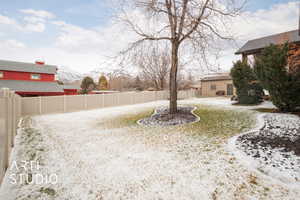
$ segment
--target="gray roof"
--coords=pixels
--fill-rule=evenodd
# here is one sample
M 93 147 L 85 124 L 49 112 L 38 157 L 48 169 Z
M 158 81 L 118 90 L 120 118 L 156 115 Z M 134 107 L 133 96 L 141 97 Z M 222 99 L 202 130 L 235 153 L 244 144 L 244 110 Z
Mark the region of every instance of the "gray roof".
M 13 71 L 28 72 L 37 73 L 56 74 L 57 67 L 53 65 L 42 65 L 31 63 L 18 62 L 12 61 L 0 60 L 0 70 Z
M 271 44 L 281 44 L 288 41 L 292 43 L 300 41 L 299 31 L 298 30 L 294 30 L 292 31 L 286 32 L 268 36 L 252 40 L 250 40 L 235 53 L 236 54 L 243 54 L 241 53 L 249 54 L 254 53 L 270 45 Z
M 10 80 L 0 80 L 0 88 L 8 88 L 14 91 L 19 92 L 63 92 L 63 90 L 61 86 L 56 82 L 46 82 L 28 81 Z
M 210 76 L 202 78 L 201 81 L 213 81 L 228 80 L 232 80 L 231 76 L 229 75 L 217 75 L 215 76 Z
M 64 89 L 77 89 L 77 90 L 81 89 L 80 86 L 76 85 L 62 85 L 60 86 Z

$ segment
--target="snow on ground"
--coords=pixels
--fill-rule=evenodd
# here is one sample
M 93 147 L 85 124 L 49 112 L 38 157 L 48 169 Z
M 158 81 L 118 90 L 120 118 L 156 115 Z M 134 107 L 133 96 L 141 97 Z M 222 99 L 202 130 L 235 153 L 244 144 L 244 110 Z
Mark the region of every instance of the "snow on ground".
M 21 170 L 22 173 L 40 173 L 46 175 L 56 174 L 59 182 L 55 184 L 48 183 L 38 184 L 11 184 L 11 176 L 18 170 L 11 168 L 7 173 L 0 190 L 0 199 L 13 200 L 55 199 L 60 200 L 68 199 L 83 200 L 118 199 L 211 199 L 233 200 L 250 199 L 300 199 L 300 188 L 293 188 L 280 184 L 265 176 L 251 169 L 237 160 L 227 148 L 227 138 L 209 137 L 205 135 L 192 136 L 185 132 L 164 127 L 151 128 L 139 126 L 118 128 L 102 126 L 99 122 L 128 113 L 138 113 L 155 107 L 167 105 L 167 101 L 78 112 L 72 113 L 37 116 L 23 121 L 22 129 L 16 138 L 16 144 L 11 159 L 20 161 L 29 157 L 37 158 L 42 164 L 39 170 Z M 201 98 L 181 101 L 182 104 L 207 104 L 227 108 L 240 110 L 240 107 L 231 106 L 229 100 L 224 98 Z
M 248 158 L 250 155 L 253 159 L 252 163 L 256 163 L 256 168 L 260 171 L 287 184 L 300 188 L 300 148 L 299 144 L 300 138 L 300 118 L 294 115 L 284 114 L 265 114 L 263 118 L 265 122 L 265 126 L 261 130 L 248 133 L 238 137 L 235 143 L 238 149 L 240 149 L 246 153 Z M 245 159 L 245 154 L 242 158 Z

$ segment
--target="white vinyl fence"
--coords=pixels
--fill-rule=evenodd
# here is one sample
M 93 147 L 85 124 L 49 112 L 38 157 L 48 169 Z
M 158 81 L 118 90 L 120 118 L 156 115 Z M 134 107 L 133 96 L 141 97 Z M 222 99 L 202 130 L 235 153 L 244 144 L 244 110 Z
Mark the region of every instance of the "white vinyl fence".
M 37 97 L 30 97 L 22 98 L 8 89 L 1 88 L 0 91 L 0 184 L 9 165 L 9 158 L 11 150 L 14 144 L 13 143 L 17 130 L 18 124 L 21 116 L 30 115 L 36 115 L 52 113 L 60 113 L 84 110 L 116 106 L 135 104 L 143 103 L 160 100 L 165 100 L 169 98 L 169 95 L 167 91 L 155 91 L 133 92 L 129 92 L 109 94 L 78 95 L 53 96 Z M 194 91 L 179 91 L 178 95 L 178 99 L 182 99 L 194 97 L 196 95 Z
M 92 109 L 108 107 L 127 105 L 143 103 L 160 100 L 164 100 L 168 99 L 169 95 L 167 91 L 144 91 L 142 92 L 127 92 L 108 94 L 77 95 L 52 96 L 40 97 L 30 97 L 22 98 L 22 115 L 36 115 L 54 113 L 61 113 Z M 178 95 L 178 99 L 183 99 L 190 98 L 195 96 L 195 91 L 179 91 Z
M 19 120 L 21 117 L 21 97 L 16 94 L 8 89 L 1 89 L 0 92 L 0 184 L 2 180 L 2 179 L 9 164 L 9 158 L 11 151 L 12 148 L 14 144 L 14 138 L 16 134 Z

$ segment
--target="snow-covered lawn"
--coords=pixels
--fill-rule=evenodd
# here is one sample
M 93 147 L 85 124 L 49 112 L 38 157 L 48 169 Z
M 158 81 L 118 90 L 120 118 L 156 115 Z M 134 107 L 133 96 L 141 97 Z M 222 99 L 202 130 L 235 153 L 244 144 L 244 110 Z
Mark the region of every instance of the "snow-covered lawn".
M 244 124 L 251 124 L 251 120 L 255 119 L 256 112 L 248 110 L 254 108 L 272 108 L 271 103 L 265 103 L 259 106 L 252 107 L 232 106 L 230 100 L 225 98 L 202 98 L 181 101 L 180 104 L 195 105 L 202 109 L 200 113 L 207 116 L 199 116 L 201 121 L 191 125 L 175 127 L 143 127 L 132 123 L 133 116 L 142 117 L 155 107 L 168 105 L 166 101 L 135 105 L 94 110 L 63 114 L 58 114 L 39 116 L 24 119 L 18 135 L 12 157 L 12 164 L 16 159 L 18 164 L 12 165 L 5 178 L 0 190 L 0 200 L 14 200 L 55 199 L 59 200 L 70 199 L 80 200 L 125 199 L 206 199 L 238 200 L 247 199 L 300 199 L 300 188 L 291 186 L 260 173 L 237 159 L 228 146 L 228 140 L 234 135 L 240 134 L 236 130 L 246 131 L 250 128 Z M 30 174 L 30 178 L 37 174 L 41 174 L 46 177 L 55 174 L 59 181 L 55 184 L 48 183 L 38 184 L 25 183 L 19 184 L 12 184 L 12 177 L 16 174 Z M 37 160 L 41 163 L 39 168 L 17 168 L 23 160 Z M 214 125 L 210 124 L 212 119 L 208 120 L 207 117 L 221 119 L 227 116 L 230 123 L 225 124 L 221 122 Z M 210 109 L 215 115 L 209 116 Z M 220 135 L 214 131 L 219 130 Z M 214 126 L 210 132 L 210 126 Z

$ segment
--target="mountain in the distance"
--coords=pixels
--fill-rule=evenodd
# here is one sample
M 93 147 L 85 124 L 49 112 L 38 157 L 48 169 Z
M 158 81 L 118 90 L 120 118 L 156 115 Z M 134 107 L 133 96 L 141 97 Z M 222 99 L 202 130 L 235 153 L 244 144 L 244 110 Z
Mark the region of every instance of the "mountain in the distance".
M 73 70 L 68 67 L 59 67 L 58 71 L 57 72 L 57 76 L 58 80 L 64 83 L 71 83 L 75 81 L 80 80 L 84 77 L 83 74 L 80 73 Z
M 59 67 L 57 72 L 57 76 L 58 80 L 64 83 L 72 83 L 79 80 L 81 81 L 84 77 L 88 76 L 94 79 L 95 82 L 98 82 L 99 78 L 102 74 L 106 75 L 110 74 L 119 73 L 123 70 L 119 67 L 118 63 L 110 62 L 106 62 L 101 65 L 101 67 L 96 67 L 92 70 L 85 73 L 81 73 L 71 69 L 71 68 L 64 66 Z

